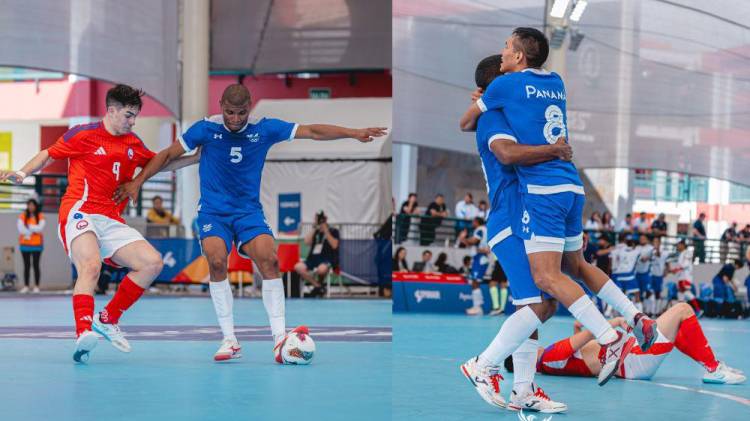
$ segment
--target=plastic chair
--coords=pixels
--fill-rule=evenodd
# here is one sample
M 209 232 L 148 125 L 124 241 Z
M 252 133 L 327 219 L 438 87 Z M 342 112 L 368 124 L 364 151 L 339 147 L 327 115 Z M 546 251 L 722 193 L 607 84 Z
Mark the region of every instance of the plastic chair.
M 278 245 L 277 252 L 277 256 L 279 264 L 279 269 L 285 278 L 287 297 L 291 297 L 291 277 L 290 273 L 294 271 L 294 267 L 300 259 L 300 245 L 297 243 L 282 243 Z

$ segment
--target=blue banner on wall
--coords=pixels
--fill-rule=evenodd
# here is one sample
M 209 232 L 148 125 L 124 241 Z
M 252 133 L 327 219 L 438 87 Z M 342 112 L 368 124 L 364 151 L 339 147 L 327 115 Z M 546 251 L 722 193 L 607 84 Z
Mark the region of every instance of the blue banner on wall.
M 301 193 L 280 193 L 278 201 L 278 233 L 282 234 L 297 234 L 301 220 Z

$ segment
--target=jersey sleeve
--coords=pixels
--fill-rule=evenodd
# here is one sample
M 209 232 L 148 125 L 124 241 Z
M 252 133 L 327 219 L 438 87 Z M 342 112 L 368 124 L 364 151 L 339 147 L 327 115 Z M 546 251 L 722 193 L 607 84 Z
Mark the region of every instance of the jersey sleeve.
M 492 81 L 483 95 L 476 103 L 483 113 L 484 112 L 494 109 L 500 109 L 507 105 L 511 98 L 512 88 L 512 81 L 510 76 L 502 76 L 496 78 Z
M 206 135 L 206 126 L 204 122 L 206 120 L 200 120 L 191 125 L 182 135 L 178 137 L 178 140 L 185 150 L 186 152 L 190 152 L 206 143 L 207 136 Z
M 157 154 L 151 150 L 142 142 L 141 142 L 139 146 L 134 150 L 135 154 L 134 159 L 135 162 L 138 167 L 145 167 L 150 160 Z
M 504 115 L 499 111 L 495 110 L 492 114 L 487 114 L 481 117 L 489 117 L 490 115 L 494 116 L 489 122 L 487 126 L 485 135 L 487 138 L 487 145 L 491 150 L 491 145 L 493 141 L 502 139 L 509 140 L 518 143 L 518 141 L 513 131 Z
M 83 143 L 83 136 L 77 126 L 68 131 L 55 142 L 52 146 L 47 149 L 49 155 L 53 160 L 58 160 L 77 157 L 85 154 L 88 152 Z
M 288 122 L 278 119 L 263 119 L 263 133 L 267 138 L 273 144 L 294 139 L 298 126 L 298 124 Z

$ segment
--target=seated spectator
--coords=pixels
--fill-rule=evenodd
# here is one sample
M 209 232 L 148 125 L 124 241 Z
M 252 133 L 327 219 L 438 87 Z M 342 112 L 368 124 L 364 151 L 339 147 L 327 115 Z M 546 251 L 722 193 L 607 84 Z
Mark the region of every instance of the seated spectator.
M 416 262 L 413 265 L 412 272 L 420 272 L 431 273 L 436 271 L 434 266 L 431 261 L 432 257 L 432 253 L 428 250 L 424 250 L 422 254 L 422 261 Z
M 476 217 L 479 217 L 485 220 L 487 220 L 488 212 L 488 203 L 484 200 L 480 200 L 479 205 L 479 209 L 477 213 Z
M 458 202 L 455 207 L 455 218 L 463 220 L 461 221 L 457 221 L 456 226 L 456 231 L 457 233 L 464 229 L 468 228 L 470 226 L 470 222 L 477 214 L 479 210 L 473 202 L 473 198 L 472 194 L 467 192 L 463 200 Z
M 746 224 L 744 228 L 738 233 L 738 237 L 739 241 L 743 243 L 747 243 L 750 242 L 750 224 Z
M 395 272 L 409 272 L 407 261 L 406 262 L 407 250 L 403 247 L 399 247 L 396 252 L 393 258 L 392 271 Z
M 338 250 L 340 242 L 340 237 L 337 229 L 329 227 L 325 213 L 321 210 L 316 216 L 316 221 L 312 231 L 305 236 L 304 241 L 306 245 L 310 246 L 310 250 L 306 260 L 298 262 L 295 266 L 295 270 L 300 276 L 314 287 L 310 294 L 311 297 L 322 296 L 326 293 L 322 282 L 330 271 L 330 270 L 338 265 Z
M 407 200 L 401 205 L 400 212 L 396 218 L 396 232 L 395 243 L 400 244 L 408 238 L 412 215 L 418 214 L 418 210 L 417 193 L 410 193 Z
M 651 227 L 651 231 L 654 237 L 659 237 L 667 235 L 667 224 L 665 220 L 665 213 L 660 213 L 657 219 L 652 222 Z
M 444 252 L 439 254 L 437 259 L 435 263 L 435 267 L 437 272 L 445 274 L 454 274 L 458 273 L 458 270 L 446 262 L 448 257 Z
M 620 233 L 632 233 L 634 228 L 633 226 L 632 215 L 629 213 L 625 215 L 625 219 L 619 224 L 617 231 Z
M 597 243 L 592 239 L 588 232 L 584 231 L 583 234 L 583 239 L 584 249 L 583 254 L 586 261 L 592 264 L 596 262 L 596 253 L 598 249 Z
M 467 255 L 463 258 L 462 262 L 463 264 L 459 271 L 460 274 L 467 278 L 471 276 L 472 268 L 472 257 Z
M 153 197 L 153 207 L 148 211 L 146 219 L 148 223 L 154 224 L 175 225 L 180 225 L 180 219 L 173 216 L 171 212 L 163 208 L 163 201 L 162 197 L 157 195 Z
M 713 299 L 716 303 L 718 312 L 720 316 L 730 318 L 736 318 L 741 312 L 741 305 L 738 311 L 736 307 L 740 304 L 733 298 L 737 296 L 737 288 L 733 281 L 735 271 L 741 269 L 743 265 L 741 260 L 737 259 L 731 264 L 725 264 L 713 279 Z
M 726 261 L 729 252 L 730 244 L 731 243 L 737 242 L 738 235 L 737 228 L 737 222 L 733 222 L 731 226 L 726 229 L 723 233 L 721 237 L 720 252 L 720 262 L 723 263 Z
M 598 268 L 608 275 L 611 275 L 611 251 L 614 249 L 607 236 L 601 236 L 598 241 L 598 249 L 595 253 L 595 263 Z
M 645 212 L 640 212 L 639 216 L 633 223 L 633 231 L 637 233 L 642 234 L 648 233 L 650 226 L 647 220 Z
M 601 217 L 598 211 L 594 211 L 586 222 L 584 228 L 586 230 L 598 232 L 598 231 L 602 230 L 602 224 Z M 596 238 L 596 233 L 593 233 L 594 237 Z
M 430 203 L 427 208 L 420 224 L 420 245 L 425 246 L 432 244 L 435 239 L 437 227 L 441 225 L 443 218 L 448 217 L 449 215 L 445 204 L 445 200 L 443 194 L 437 194 L 434 202 Z

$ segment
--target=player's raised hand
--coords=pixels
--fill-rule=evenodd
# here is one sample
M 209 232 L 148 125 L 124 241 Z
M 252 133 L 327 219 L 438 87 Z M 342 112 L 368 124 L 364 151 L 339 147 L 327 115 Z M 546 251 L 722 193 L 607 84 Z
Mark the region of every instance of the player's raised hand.
M 381 137 L 387 135 L 387 128 L 381 127 L 377 127 L 373 128 L 355 129 L 352 137 L 364 143 L 372 141 L 376 137 Z
M 474 102 L 478 101 L 481 97 L 483 93 L 483 90 L 480 88 L 478 88 L 472 92 L 471 97 L 472 102 Z
M 134 181 L 130 181 L 119 186 L 114 194 L 113 199 L 117 204 L 121 203 L 124 200 L 131 199 L 132 203 L 135 204 L 137 200 L 140 188 L 140 185 Z
M 24 177 L 16 171 L 10 170 L 0 170 L 0 182 L 9 182 L 15 184 L 22 184 Z
M 557 141 L 554 145 L 556 148 L 558 158 L 565 161 L 571 161 L 573 156 L 573 151 L 571 146 L 567 142 L 565 136 L 560 136 Z

